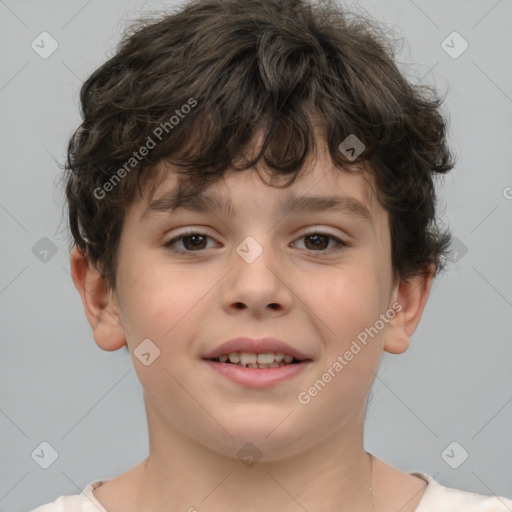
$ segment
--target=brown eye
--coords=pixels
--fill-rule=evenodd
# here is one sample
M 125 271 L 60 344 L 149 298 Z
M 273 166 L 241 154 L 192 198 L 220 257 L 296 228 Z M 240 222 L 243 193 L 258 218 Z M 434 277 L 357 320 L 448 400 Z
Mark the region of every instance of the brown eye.
M 306 241 L 310 241 L 310 244 L 307 243 L 305 244 L 308 249 L 317 249 L 324 250 L 328 248 L 329 242 L 329 236 L 320 234 L 314 234 L 312 235 L 308 235 L 304 237 Z
M 164 247 L 172 248 L 174 246 L 179 242 L 181 242 L 182 248 L 179 247 L 175 249 L 178 252 L 197 252 L 203 250 L 207 248 L 207 239 L 213 240 L 210 237 L 202 233 L 194 232 L 187 232 L 189 233 L 184 233 L 172 239 L 164 244 Z
M 331 250 L 331 249 L 335 251 L 341 249 L 348 245 L 338 238 L 332 235 L 327 233 L 317 232 L 310 232 L 312 233 L 307 233 L 298 240 L 305 239 L 304 247 L 305 249 L 316 252 L 323 252 Z M 331 241 L 335 243 L 329 247 Z
M 182 237 L 184 246 L 187 250 L 200 249 L 205 249 L 205 242 L 207 238 L 202 235 L 198 234 L 189 235 Z

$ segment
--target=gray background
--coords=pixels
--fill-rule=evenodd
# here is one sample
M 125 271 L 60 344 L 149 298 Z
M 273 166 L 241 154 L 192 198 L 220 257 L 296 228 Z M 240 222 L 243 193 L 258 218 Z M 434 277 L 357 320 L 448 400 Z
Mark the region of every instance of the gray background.
M 141 389 L 126 351 L 102 352 L 95 344 L 70 275 L 58 162 L 63 162 L 68 138 L 79 123 L 78 92 L 82 81 L 111 54 L 125 24 L 145 11 L 163 8 L 165 2 L 116 1 L 0 1 L 0 33 L 2 56 L 0 71 L 1 166 L 0 211 L 2 258 L 0 277 L 0 305 L 2 313 L 2 338 L 0 416 L 0 511 L 25 511 L 64 494 L 77 494 L 91 481 L 120 474 L 147 456 L 148 443 Z M 398 31 L 406 40 L 399 57 L 411 80 L 431 83 L 448 92 L 446 106 L 450 113 L 452 143 L 458 158 L 457 166 L 440 187 L 441 214 L 458 240 L 458 255 L 434 285 L 426 311 L 408 352 L 399 356 L 386 354 L 374 387 L 366 423 L 366 447 L 370 452 L 405 471 L 424 471 L 446 485 L 485 494 L 512 495 L 512 381 L 510 367 L 512 352 L 512 188 L 511 144 L 512 128 L 512 2 L 508 0 L 455 1 L 395 0 L 359 2 L 377 17 Z M 48 59 L 42 59 L 30 46 L 42 31 L 48 31 L 60 46 Z M 440 43 L 455 30 L 469 43 L 469 48 L 455 60 L 446 53 Z M 42 469 L 30 455 L 45 440 L 58 452 L 58 459 L 47 469 Z M 450 452 L 452 464 L 460 462 L 464 448 L 470 457 L 455 470 L 443 460 L 442 453 L 453 440 L 462 445 Z M 461 48 L 460 41 L 449 41 L 455 51 Z M 53 244 L 57 253 L 41 253 Z

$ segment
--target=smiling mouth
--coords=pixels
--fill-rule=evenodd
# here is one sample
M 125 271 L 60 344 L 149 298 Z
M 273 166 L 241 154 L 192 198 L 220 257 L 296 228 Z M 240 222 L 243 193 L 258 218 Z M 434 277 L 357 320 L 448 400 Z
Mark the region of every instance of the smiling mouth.
M 276 368 L 297 364 L 310 361 L 310 359 L 300 360 L 290 355 L 281 353 L 269 353 L 261 354 L 242 352 L 232 352 L 234 353 L 225 354 L 218 357 L 205 360 L 225 364 L 247 368 L 257 369 Z

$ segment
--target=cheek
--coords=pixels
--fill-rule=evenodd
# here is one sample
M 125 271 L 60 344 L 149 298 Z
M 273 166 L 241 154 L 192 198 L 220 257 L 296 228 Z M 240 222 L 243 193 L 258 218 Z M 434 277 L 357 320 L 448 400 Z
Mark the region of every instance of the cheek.
M 318 316 L 337 339 L 346 341 L 375 321 L 385 304 L 381 297 L 382 293 L 380 279 L 381 279 L 372 267 L 361 262 L 357 265 L 352 265 L 336 270 L 316 279 L 316 283 L 309 282 L 306 288 L 307 292 L 305 296 L 310 298 L 311 308 Z
M 131 292 L 132 294 L 131 305 L 129 309 L 130 323 L 133 327 L 131 334 L 135 339 L 151 338 L 161 351 L 161 360 L 171 367 L 178 363 L 191 348 L 193 334 L 204 320 L 204 308 L 209 299 L 209 294 L 219 278 L 215 276 L 209 276 L 202 274 L 200 279 L 197 271 L 182 269 L 178 271 L 174 268 L 163 266 L 154 266 L 153 271 L 148 272 L 145 278 L 141 275 Z
M 375 329 L 375 323 L 385 311 L 387 305 L 383 298 L 378 272 L 371 267 L 362 264 L 359 268 L 351 266 L 330 279 L 326 279 L 323 286 L 324 294 L 317 293 L 319 307 L 318 314 L 322 321 L 317 324 L 324 334 L 325 348 L 325 357 L 319 369 L 321 380 L 330 382 L 322 393 L 323 398 L 319 402 L 337 403 L 340 411 L 356 410 L 371 386 L 381 358 L 384 329 Z M 341 415 L 338 419 L 342 421 Z

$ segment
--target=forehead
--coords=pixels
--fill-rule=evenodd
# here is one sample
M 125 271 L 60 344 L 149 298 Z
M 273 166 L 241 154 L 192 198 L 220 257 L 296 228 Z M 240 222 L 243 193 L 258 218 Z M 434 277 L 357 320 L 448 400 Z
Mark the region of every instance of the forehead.
M 203 212 L 210 210 L 234 216 L 240 207 L 249 203 L 258 203 L 268 205 L 276 214 L 282 211 L 300 210 L 308 212 L 337 209 L 365 218 L 369 221 L 373 220 L 371 209 L 374 199 L 372 177 L 360 171 L 352 175 L 341 169 L 329 169 L 319 167 L 305 175 L 299 176 L 292 185 L 284 188 L 269 184 L 267 179 L 263 180 L 260 174 L 251 169 L 243 171 L 227 172 L 220 180 L 195 195 L 179 195 L 177 175 L 171 171 L 166 176 L 137 207 L 139 221 L 183 208 Z M 277 191 L 269 194 L 269 188 Z
M 163 161 L 151 170 L 151 175 L 146 184 L 142 199 L 132 206 L 130 214 L 134 222 L 143 222 L 150 218 L 172 212 L 180 207 L 205 212 L 209 210 L 234 215 L 237 210 L 250 203 L 260 206 L 264 205 L 266 210 L 271 210 L 276 214 L 287 209 L 308 211 L 323 210 L 335 208 L 367 218 L 371 222 L 374 216 L 379 216 L 374 177 L 365 164 L 342 169 L 335 166 L 328 153 L 324 151 L 309 159 L 299 172 L 293 184 L 286 187 L 282 186 L 291 178 L 261 167 L 248 169 L 241 171 L 228 169 L 219 180 L 203 189 L 198 196 L 178 196 L 178 175 L 174 167 Z

